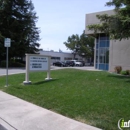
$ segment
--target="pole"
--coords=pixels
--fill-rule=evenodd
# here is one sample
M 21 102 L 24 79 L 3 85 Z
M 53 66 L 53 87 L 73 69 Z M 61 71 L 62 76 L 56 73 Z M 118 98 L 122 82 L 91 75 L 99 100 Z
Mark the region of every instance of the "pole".
M 26 76 L 25 80 L 28 84 L 29 82 L 29 56 L 30 55 L 26 54 Z
M 6 87 L 8 87 L 8 46 L 6 50 L 7 51 L 6 54 Z

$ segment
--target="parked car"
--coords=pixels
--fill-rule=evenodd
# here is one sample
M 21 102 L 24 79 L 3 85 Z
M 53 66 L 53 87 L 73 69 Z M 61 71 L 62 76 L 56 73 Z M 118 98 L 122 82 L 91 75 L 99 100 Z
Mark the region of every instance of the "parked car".
M 56 61 L 58 62 L 54 62 L 53 65 L 53 66 L 57 66 L 64 67 L 66 66 L 66 63 L 61 61 Z
M 80 62 L 76 60 L 70 60 L 74 62 L 75 66 L 83 66 L 82 62 Z
M 81 60 L 77 62 L 81 62 L 83 66 L 85 66 L 85 62 Z
M 74 61 L 67 60 L 69 61 L 65 61 L 66 66 L 73 66 L 71 67 L 75 66 L 75 65 Z

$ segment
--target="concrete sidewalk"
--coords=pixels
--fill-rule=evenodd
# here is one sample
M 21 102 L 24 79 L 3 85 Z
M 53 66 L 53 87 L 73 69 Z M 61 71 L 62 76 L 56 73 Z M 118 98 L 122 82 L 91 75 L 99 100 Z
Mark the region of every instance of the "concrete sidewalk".
M 16 97 L 0 91 L 0 130 L 100 130 L 100 129 L 87 125 L 63 116 L 48 110 L 35 105 L 20 99 Z

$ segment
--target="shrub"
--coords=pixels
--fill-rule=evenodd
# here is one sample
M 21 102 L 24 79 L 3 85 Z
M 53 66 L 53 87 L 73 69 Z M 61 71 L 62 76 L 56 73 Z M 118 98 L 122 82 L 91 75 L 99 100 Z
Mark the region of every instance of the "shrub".
M 121 74 L 124 75 L 128 75 L 127 71 L 121 71 Z
M 5 61 L 1 61 L 0 67 L 6 67 L 6 61 L 4 60 Z M 8 65 L 9 67 L 9 62 Z
M 119 74 L 122 70 L 122 67 L 121 66 L 117 66 L 113 69 L 115 69 L 115 72 Z
M 10 66 L 8 67 L 25 67 L 25 65 L 21 63 L 17 62 L 11 62 Z
M 124 75 L 130 75 L 130 70 L 124 70 L 126 71 L 121 71 L 121 74 Z
M 126 70 L 127 75 L 130 75 L 130 70 Z
M 25 67 L 25 65 L 21 63 L 12 61 L 9 61 L 8 66 L 9 67 Z M 5 61 L 1 61 L 0 67 L 6 67 L 6 61 L 4 60 Z
M 15 59 L 15 63 L 16 62 L 20 63 L 25 64 L 25 61 L 24 61 L 20 59 Z

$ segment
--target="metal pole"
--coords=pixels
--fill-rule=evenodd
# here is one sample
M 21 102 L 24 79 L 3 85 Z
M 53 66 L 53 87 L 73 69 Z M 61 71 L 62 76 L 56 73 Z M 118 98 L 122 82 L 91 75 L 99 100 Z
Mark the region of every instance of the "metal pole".
M 8 87 L 8 46 L 6 50 L 7 51 L 6 56 L 6 87 Z
M 28 84 L 29 82 L 29 56 L 30 55 L 26 54 L 26 78 L 25 80 Z

